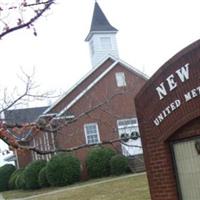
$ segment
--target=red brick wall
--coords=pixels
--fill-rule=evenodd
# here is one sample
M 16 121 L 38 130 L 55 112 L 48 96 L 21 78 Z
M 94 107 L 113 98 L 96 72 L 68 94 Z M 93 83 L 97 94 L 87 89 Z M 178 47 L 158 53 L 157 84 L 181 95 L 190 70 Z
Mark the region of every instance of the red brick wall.
M 200 118 L 196 118 L 178 130 L 165 142 L 161 142 L 159 141 L 155 143 L 155 138 L 150 136 L 145 138 L 143 141 L 144 152 L 145 158 L 145 162 L 146 168 L 148 172 L 148 178 L 150 187 L 151 195 L 152 200 L 178 200 L 177 186 L 176 183 L 174 167 L 173 166 L 172 155 L 170 147 L 170 143 L 174 141 L 192 137 L 196 136 L 200 136 Z
M 117 119 L 122 119 L 129 118 L 137 116 L 136 115 L 134 100 L 135 96 L 146 81 L 142 78 L 126 69 L 119 64 L 114 68 L 100 81 L 90 90 L 75 104 L 68 110 L 76 116 L 76 117 L 89 110 L 93 110 L 87 114 L 81 117 L 75 122 L 64 127 L 57 135 L 56 139 L 56 143 L 62 148 L 67 148 L 81 145 L 86 143 L 84 129 L 84 124 L 89 123 L 98 123 L 98 126 L 100 134 L 100 140 L 103 141 L 110 140 L 118 137 L 117 128 Z M 118 88 L 116 84 L 115 75 L 116 72 L 122 72 L 122 70 L 125 74 L 127 86 L 125 87 Z M 85 179 L 87 176 L 85 168 L 85 158 L 88 152 L 88 149 L 83 149 L 76 152 L 75 153 L 79 158 L 82 162 L 83 168 L 83 175 Z M 94 110 L 91 109 L 95 107 L 105 101 L 109 101 L 108 102 Z M 119 147 L 119 143 L 115 145 Z
M 17 167 L 21 168 L 25 168 L 32 160 L 31 152 L 27 150 L 17 150 L 17 160 L 18 158 L 17 162 L 19 166 Z
M 49 112 L 59 112 L 71 101 L 83 90 L 98 76 L 110 66 L 110 65 L 115 62 L 111 59 L 109 59 L 103 63 L 101 67 L 100 67 L 92 73 L 83 81 L 75 88 L 71 91 L 70 92 L 67 96 L 62 99 L 63 100 L 58 103 L 60 104 L 55 105 L 55 107 Z
M 85 135 L 84 130 L 84 124 L 93 122 L 98 123 L 99 133 L 100 131 L 100 140 L 103 141 L 110 140 L 118 137 L 117 126 L 117 119 L 122 119 L 136 117 L 136 114 L 134 100 L 135 97 L 138 92 L 145 83 L 146 79 L 142 77 L 130 70 L 126 68 L 121 66 L 121 64 L 117 64 L 117 66 L 115 67 L 106 75 L 80 99 L 68 110 L 79 119 L 74 122 L 64 127 L 56 134 L 55 143 L 58 148 L 68 148 L 78 146 L 86 143 Z M 57 105 L 52 110 L 52 112 L 59 112 L 74 98 L 81 92 L 103 72 L 114 62 L 112 60 L 108 59 L 105 63 L 96 70 L 85 80 L 81 83 L 72 91 Z M 89 149 L 85 148 L 72 153 L 75 155 L 81 160 L 82 166 L 82 179 L 87 179 L 87 172 L 85 166 L 85 159 Z M 125 87 L 118 88 L 116 83 L 115 76 L 115 72 L 124 72 L 125 74 L 127 86 Z M 37 141 L 42 136 L 43 132 L 34 136 Z M 121 147 L 118 143 L 114 145 L 121 151 Z M 90 110 L 90 112 L 80 117 L 77 117 Z M 98 104 L 103 104 L 99 107 L 93 110 Z
M 152 200 L 178 200 L 178 195 L 172 156 L 170 145 L 173 141 L 200 135 L 200 127 L 199 123 L 200 109 L 200 95 L 187 102 L 184 99 L 184 94 L 200 86 L 200 80 L 199 82 L 200 72 L 199 68 L 200 64 L 200 40 L 199 40 L 186 48 L 176 55 L 162 66 L 145 85 L 136 97 L 136 105 L 138 118 L 144 153 L 145 162 Z M 157 126 L 154 123 L 155 117 L 171 103 L 177 99 L 181 101 L 181 106 L 172 112 Z M 187 63 L 189 63 L 189 79 L 183 83 L 177 77 L 176 71 Z M 167 89 L 168 93 L 166 97 L 160 100 L 155 88 L 162 82 Z M 177 84 L 176 88 L 169 92 L 169 87 L 167 84 L 166 79 L 172 74 L 174 75 L 174 79 Z

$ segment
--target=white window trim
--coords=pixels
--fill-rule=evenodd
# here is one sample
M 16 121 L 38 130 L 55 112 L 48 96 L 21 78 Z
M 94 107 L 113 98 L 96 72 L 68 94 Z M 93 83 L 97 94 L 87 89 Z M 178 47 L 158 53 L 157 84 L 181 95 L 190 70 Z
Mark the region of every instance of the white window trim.
M 55 149 L 55 143 L 54 136 L 53 132 L 51 132 L 51 136 L 52 144 L 52 148 Z
M 130 118 L 126 118 L 117 120 L 117 126 L 119 126 L 119 122 L 127 120 L 136 120 L 136 123 L 132 126 L 137 126 L 138 128 L 138 122 L 137 117 L 134 117 Z
M 40 146 L 39 148 L 42 152 L 44 150 L 43 145 L 43 141 L 42 137 L 39 138 L 39 142 Z M 40 159 L 45 159 L 44 156 L 44 155 L 39 156 L 42 158 Z
M 44 136 L 45 134 L 46 145 L 46 149 L 47 151 L 50 150 L 50 146 L 49 141 L 48 132 L 45 132 Z M 50 154 L 47 154 L 46 157 L 47 157 L 47 161 L 49 161 L 51 157 L 50 158 Z
M 100 137 L 98 125 L 97 123 L 86 123 L 88 124 L 84 124 L 84 131 L 86 144 L 90 144 L 88 142 L 87 132 L 86 129 L 87 125 L 95 125 L 96 127 L 97 133 L 98 143 L 100 143 Z
M 43 150 L 46 151 L 47 151 L 47 147 L 45 134 L 43 134 Z M 47 160 L 47 154 L 44 154 L 44 159 Z
M 122 127 L 125 127 L 125 126 L 124 126 L 119 125 L 120 122 L 128 120 L 136 120 L 136 123 L 134 124 L 129 125 L 131 124 L 127 125 L 126 124 L 126 129 L 127 128 L 136 127 L 138 131 L 139 135 L 140 135 L 139 129 L 139 125 L 138 122 L 137 117 L 131 117 L 133 118 L 129 118 L 121 119 L 117 120 L 117 131 L 120 138 L 120 134 L 119 130 L 124 128 Z
M 116 72 L 115 74 L 116 84 L 117 82 L 117 87 L 125 87 L 127 85 L 126 81 L 126 77 L 124 72 Z
M 37 147 L 37 143 L 35 138 L 34 137 L 33 142 L 34 147 L 38 148 Z M 34 160 L 38 160 L 38 155 L 35 151 L 34 154 Z
M 128 128 L 126 129 L 132 128 L 136 128 L 139 134 L 140 134 L 139 131 L 139 126 L 138 121 L 136 117 L 131 117 L 133 118 L 126 118 L 117 120 L 117 127 L 119 138 L 122 133 L 120 133 L 120 129 L 124 129 Z M 124 146 L 124 144 L 121 145 L 122 149 L 122 154 L 125 156 L 136 155 L 141 154 L 143 153 L 142 149 L 135 149 L 135 147 L 132 147 Z M 141 143 L 141 139 L 139 138 L 136 140 L 130 140 L 127 142 L 123 142 L 131 145 L 134 145 L 136 142 L 136 145 L 142 145 Z M 126 125 L 119 125 L 120 122 L 126 121 L 127 120 L 135 120 L 135 123 Z M 129 132 L 126 133 L 130 134 Z M 132 149 L 134 148 L 135 150 Z

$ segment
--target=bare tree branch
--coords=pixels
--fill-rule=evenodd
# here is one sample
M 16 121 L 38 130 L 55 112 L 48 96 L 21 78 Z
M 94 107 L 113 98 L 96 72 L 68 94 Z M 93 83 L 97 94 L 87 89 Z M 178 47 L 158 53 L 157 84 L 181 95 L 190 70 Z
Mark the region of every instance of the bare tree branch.
M 56 0 L 48 0 L 46 1 L 39 2 L 28 4 L 25 0 L 23 3 L 22 2 L 20 6 L 26 8 L 36 6 L 43 5 L 43 8 L 39 8 L 34 10 L 35 15 L 26 22 L 22 21 L 24 20 L 20 18 L 18 18 L 18 21 L 16 25 L 12 27 L 9 27 L 8 23 L 6 23 L 4 19 L 1 18 L 0 20 L 4 25 L 4 27 L 1 33 L 0 34 L 0 38 L 2 38 L 6 35 L 13 32 L 24 28 L 28 28 L 34 25 L 32 24 L 41 17 L 50 7 L 55 1 Z M 19 7 L 15 6 L 12 6 L 7 8 L 9 10 L 15 10 Z M 0 12 L 3 12 L 4 10 L 1 6 L 0 8 Z M 34 29 L 34 34 L 37 35 L 36 31 Z
M 41 150 L 34 146 L 27 146 L 21 145 L 19 144 L 18 148 L 29 150 L 36 152 L 36 153 L 41 155 L 52 154 L 62 152 L 71 152 L 79 150 L 85 148 L 89 148 L 97 146 L 109 145 L 107 144 L 111 145 L 115 143 L 120 143 L 124 140 L 120 138 L 117 139 L 110 140 L 106 141 L 103 141 L 99 143 L 91 144 L 84 144 L 77 146 L 69 148 L 60 148 L 52 150 Z M 135 145 L 128 145 L 132 147 L 142 148 L 141 146 Z M 122 144 L 126 145 L 128 144 L 124 143 Z
M 24 85 L 23 84 L 24 88 L 23 91 L 18 91 L 15 87 L 13 91 L 9 93 L 8 90 L 9 89 L 4 89 L 3 99 L 0 99 L 0 106 L 1 106 L 0 110 L 0 114 L 13 107 L 18 105 L 23 104 L 32 100 L 43 100 L 49 98 L 54 98 L 59 96 L 57 95 L 53 95 L 52 96 L 53 92 L 46 92 L 42 93 L 37 91 L 36 89 L 40 87 L 38 86 L 37 86 L 33 80 L 33 74 L 29 75 L 22 71 L 23 77 L 24 78 L 20 77 L 20 78 Z
M 114 145 L 115 143 L 119 143 L 129 147 L 142 148 L 141 146 L 137 145 L 132 145 L 125 143 L 130 139 L 134 139 L 130 136 L 124 135 L 124 137 L 101 142 L 96 144 L 84 144 L 77 146 L 69 148 L 61 148 L 57 147 L 52 149 L 46 150 L 42 149 L 38 146 L 26 144 L 25 146 L 24 142 L 28 142 L 28 140 L 24 141 L 14 141 L 13 143 L 13 138 L 10 136 L 6 137 L 4 136 L 8 136 L 4 132 L 10 128 L 14 128 L 23 129 L 21 130 L 28 128 L 33 133 L 32 138 L 38 133 L 40 134 L 44 134 L 45 132 L 50 133 L 58 134 L 59 131 L 64 127 L 74 123 L 78 120 L 87 115 L 93 119 L 92 113 L 97 110 L 99 110 L 103 113 L 107 114 L 111 117 L 119 118 L 119 116 L 114 114 L 113 116 L 111 110 L 104 109 L 110 105 L 112 100 L 117 97 L 121 95 L 125 95 L 129 92 L 126 90 L 127 91 L 123 91 L 117 92 L 104 99 L 102 102 L 99 102 L 95 105 L 90 106 L 84 111 L 73 118 L 69 120 L 69 119 L 66 120 L 64 116 L 55 117 L 57 116 L 55 115 L 49 115 L 47 119 L 45 117 L 41 117 L 39 121 L 36 122 L 38 123 L 26 124 L 5 124 L 2 126 L 4 133 L 3 131 L 1 135 L 1 129 L 0 132 L 0 138 L 1 138 L 5 141 L 12 146 L 13 146 L 18 149 L 22 149 L 29 150 L 41 155 L 52 154 L 59 152 L 70 152 L 80 150 L 78 149 L 89 148 L 95 146 L 111 145 L 116 149 Z M 102 121 L 102 123 L 107 123 L 105 124 L 109 126 L 109 124 L 106 120 L 106 122 Z M 63 115 L 65 114 L 63 111 Z

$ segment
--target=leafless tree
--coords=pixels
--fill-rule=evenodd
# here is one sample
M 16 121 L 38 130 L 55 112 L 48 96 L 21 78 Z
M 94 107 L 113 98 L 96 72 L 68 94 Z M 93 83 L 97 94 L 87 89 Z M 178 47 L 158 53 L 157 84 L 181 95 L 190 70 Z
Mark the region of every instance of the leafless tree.
M 16 108 L 21 106 L 25 107 L 24 106 L 32 101 L 40 100 L 44 100 L 44 99 L 56 97 L 57 95 L 53 96 L 53 91 L 45 92 L 41 92 L 39 87 L 34 80 L 34 69 L 33 71 L 30 75 L 26 73 L 21 69 L 21 73 L 18 77 L 22 83 L 22 88 L 19 89 L 17 86 L 12 89 L 11 91 L 7 88 L 3 88 L 3 90 L 0 90 L 1 95 L 0 100 L 0 115 L 11 108 Z
M 18 134 L 24 132 L 29 129 L 33 134 L 31 139 L 37 134 L 50 133 L 48 134 L 54 133 L 55 137 L 64 127 L 69 126 L 76 122 L 78 120 L 87 115 L 93 118 L 92 113 L 99 109 L 104 113 L 108 114 L 113 118 L 119 118 L 119 116 L 114 114 L 111 110 L 108 109 L 111 101 L 118 96 L 127 94 L 130 91 L 123 91 L 121 92 L 117 92 L 109 96 L 105 97 L 105 100 L 96 104 L 97 105 L 92 105 L 93 99 L 89 96 L 91 106 L 72 119 L 59 118 L 59 119 L 52 115 L 51 117 L 45 118 L 41 118 L 37 122 L 30 124 L 10 124 L 2 123 L 2 129 L 0 129 L 0 138 L 4 140 L 7 144 L 17 149 L 24 149 L 29 150 L 35 152 L 40 155 L 53 154 L 57 152 L 70 152 L 85 148 L 86 148 L 98 145 L 99 146 L 103 146 L 108 144 L 113 146 L 113 144 L 118 143 L 122 144 L 127 145 L 126 143 L 129 139 L 133 139 L 134 136 L 124 135 L 120 138 L 110 139 L 112 140 L 102 141 L 97 144 L 84 144 L 70 148 L 62 148 L 58 147 L 46 150 L 40 148 L 40 146 L 34 145 L 27 145 L 26 141 L 17 141 L 12 135 L 8 134 L 7 129 L 11 129 Z M 107 122 L 101 121 L 101 123 L 105 123 L 106 127 L 111 125 Z M 141 148 L 141 146 L 133 145 L 131 146 L 134 147 Z M 73 138 L 73 134 L 78 134 L 73 131 L 72 136 Z
M 7 124 L 4 117 L 4 112 L 10 109 L 15 109 L 19 107 L 23 107 L 28 104 L 32 101 L 40 100 L 42 101 L 50 98 L 54 98 L 60 96 L 55 94 L 53 91 L 47 92 L 41 92 L 38 85 L 34 82 L 34 71 L 33 74 L 29 75 L 23 71 L 22 72 L 20 78 L 23 84 L 23 88 L 22 89 L 21 87 L 20 92 L 16 86 L 12 91 L 9 92 L 8 88 L 4 88 L 1 92 L 0 105 L 0 139 L 1 139 L 11 147 L 15 148 L 19 148 L 20 147 L 17 140 L 15 136 L 15 134 L 20 134 L 24 131 L 28 129 L 36 127 L 36 124 Z M 12 129 L 12 135 L 10 131 L 8 131 Z
M 50 9 L 51 5 L 55 3 L 55 0 L 1 0 L 0 3 L 0 38 L 2 38 L 6 35 L 21 29 L 26 28 L 32 29 L 35 36 L 37 35 L 37 32 L 34 26 L 34 23 L 45 13 Z
M 43 16 L 48 13 L 48 11 L 55 2 L 55 0 L 0 0 L 0 39 L 1 39 L 9 34 L 22 29 L 30 29 L 36 37 L 37 35 L 37 31 L 34 25 L 37 20 Z M 24 91 L 21 92 L 20 93 L 16 87 L 10 94 L 7 88 L 0 88 L 1 95 L 0 102 L 0 115 L 6 110 L 10 109 L 14 106 L 19 106 L 19 104 L 23 104 L 33 99 L 40 99 L 48 96 L 47 92 L 42 94 L 40 93 L 35 93 L 36 86 L 33 81 L 32 77 L 24 74 L 24 80 L 25 84 Z M 5 136 L 1 136 L 6 134 L 2 121 L 0 123 L 0 131 L 3 131 L 0 137 L 2 139 L 6 142 Z

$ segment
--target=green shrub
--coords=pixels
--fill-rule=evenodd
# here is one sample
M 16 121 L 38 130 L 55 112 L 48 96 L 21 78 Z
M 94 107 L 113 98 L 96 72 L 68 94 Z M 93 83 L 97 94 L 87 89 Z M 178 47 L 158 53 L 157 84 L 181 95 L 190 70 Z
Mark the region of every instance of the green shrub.
M 17 178 L 23 171 L 23 169 L 18 169 L 14 171 L 11 176 L 9 180 L 9 189 L 12 189 L 10 190 L 15 189 L 17 188 L 15 183 Z
M 7 191 L 9 189 L 9 185 L 8 185 L 11 174 L 16 170 L 15 166 L 14 166 L 10 164 L 7 164 L 3 166 L 0 169 L 0 191 Z
M 113 155 L 114 157 L 115 153 L 112 149 L 108 148 L 95 148 L 90 151 L 87 157 L 86 162 L 88 173 L 91 178 L 94 178 L 108 176 L 110 175 L 110 161 Z
M 48 182 L 53 186 L 64 186 L 70 184 L 71 184 L 80 180 L 80 162 L 78 159 L 71 155 L 64 153 L 62 153 L 55 156 L 48 162 L 47 167 L 47 172 L 46 170 L 47 178 Z
M 125 156 L 121 155 L 117 154 L 119 155 L 116 155 L 112 157 L 110 162 L 111 168 L 111 174 L 116 175 L 120 175 L 126 173 L 128 166 L 128 160 Z
M 46 172 L 47 167 L 46 166 L 40 170 L 38 179 L 40 187 L 48 187 L 50 185 L 47 179 Z
M 25 169 L 23 173 L 24 174 L 25 188 L 28 189 L 36 189 L 40 188 L 40 186 L 38 180 L 38 176 L 40 171 L 44 166 L 45 168 L 46 162 L 47 161 L 41 160 L 36 160 L 38 161 L 34 161 L 28 165 Z
M 24 169 L 22 169 L 19 173 L 17 177 L 16 178 L 15 183 L 16 189 L 26 189 L 26 186 L 24 176 Z

